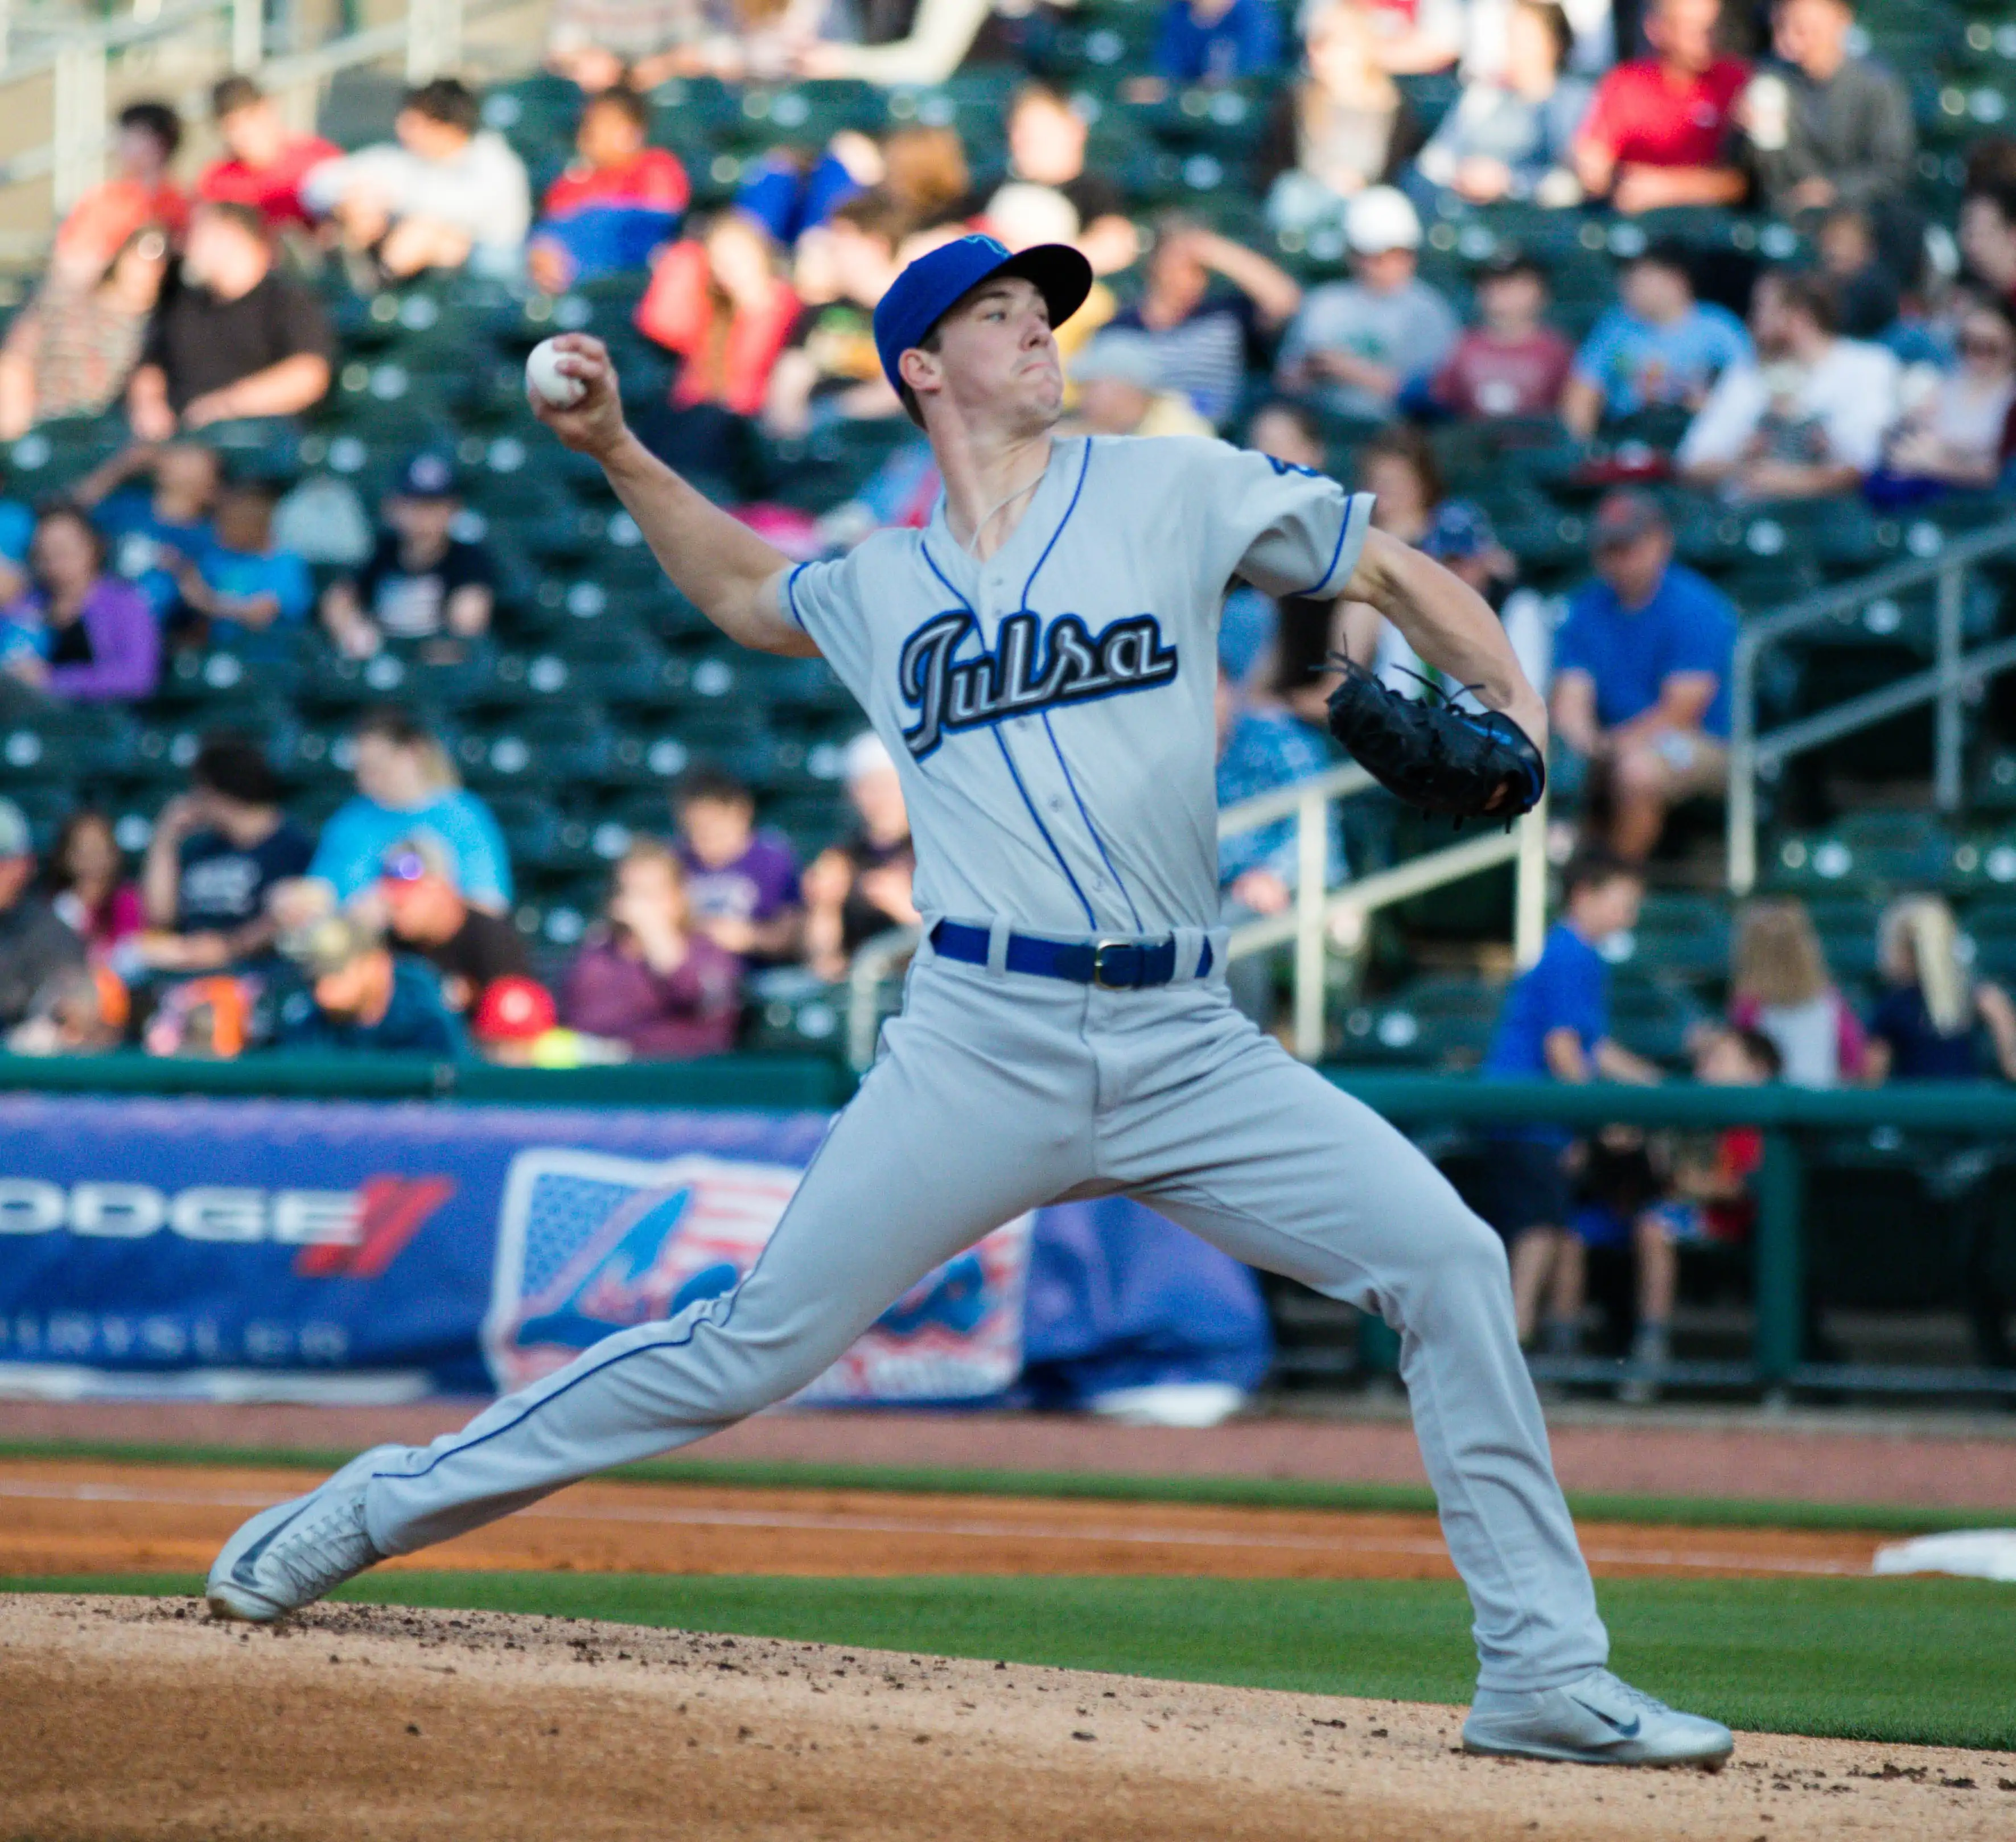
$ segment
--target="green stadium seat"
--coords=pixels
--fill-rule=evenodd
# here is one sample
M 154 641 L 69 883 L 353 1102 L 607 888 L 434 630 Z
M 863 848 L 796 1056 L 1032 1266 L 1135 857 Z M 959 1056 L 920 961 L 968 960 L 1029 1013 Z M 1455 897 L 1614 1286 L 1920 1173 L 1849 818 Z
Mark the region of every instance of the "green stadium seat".
M 1340 1054 L 1345 1062 L 1411 1067 L 1471 1068 L 1481 1061 L 1503 1000 L 1503 987 L 1452 977 L 1419 979 L 1391 998 L 1355 1005 L 1345 1015 Z
M 614 760 L 613 738 L 606 715 L 592 705 L 569 703 L 521 712 L 507 722 L 473 730 L 460 737 L 453 751 L 456 764 L 472 786 L 481 789 L 527 786 L 567 790 L 595 784 L 610 773 Z
M 551 956 L 545 976 L 556 982 L 567 961 L 578 947 L 596 914 L 598 903 L 570 891 L 550 896 L 542 894 L 520 900 L 512 910 L 513 924 L 536 949 L 545 949 Z M 542 957 L 535 950 L 535 962 Z
M 1658 976 L 1646 979 L 1621 978 L 1613 981 L 1610 995 L 1611 1033 L 1622 1045 L 1666 1067 L 1678 1068 L 1686 1063 L 1691 1034 L 1713 1018 L 1700 1000 L 1675 980 Z
M 777 1053 L 837 1053 L 844 1049 L 850 997 L 845 986 L 827 986 L 805 975 L 804 980 L 781 984 L 773 982 L 751 993 L 745 1043 L 750 1049 Z
M 1721 897 L 1694 892 L 1652 891 L 1644 899 L 1636 928 L 1622 939 L 1610 957 L 1615 967 L 1669 974 L 1705 982 L 1726 976 L 1730 962 L 1731 922 L 1726 906 Z
M 139 725 L 124 709 L 107 705 L 52 705 L 0 718 L 0 782 L 32 782 L 55 774 L 91 780 L 129 773 L 139 765 Z
M 1978 809 L 1993 812 L 2016 811 L 2016 752 L 2007 748 L 1996 748 L 1985 757 L 1975 777 L 1971 794 L 1971 804 Z
M 1871 812 L 1848 814 L 1838 824 L 1820 833 L 1791 834 L 1780 840 L 1766 875 L 1771 888 L 1787 892 L 1856 888 L 1894 891 L 1943 887 L 1953 875 L 1957 842 L 1931 816 L 1915 812 Z
M 517 868 L 578 876 L 598 862 L 592 850 L 589 825 L 545 795 L 506 790 L 491 793 L 487 802 L 505 837 L 510 861 Z
M 870 85 L 851 80 L 834 81 L 800 81 L 776 87 L 753 84 L 744 89 L 733 116 L 722 124 L 723 138 L 739 149 L 762 150 L 781 146 L 809 150 L 823 147 L 835 135 L 844 132 L 871 132 L 880 125 L 885 106 L 880 92 Z

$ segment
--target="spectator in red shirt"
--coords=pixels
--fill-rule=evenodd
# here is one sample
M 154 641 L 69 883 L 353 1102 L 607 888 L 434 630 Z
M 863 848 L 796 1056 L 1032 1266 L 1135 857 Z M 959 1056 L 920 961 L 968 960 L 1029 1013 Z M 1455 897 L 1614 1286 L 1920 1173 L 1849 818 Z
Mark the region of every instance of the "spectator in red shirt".
M 664 409 L 646 419 L 639 432 L 647 447 L 678 471 L 701 477 L 730 498 L 746 497 L 754 481 L 750 424 L 765 406 L 774 371 L 802 311 L 799 297 L 779 272 L 778 251 L 761 225 L 746 213 L 730 209 L 716 216 L 698 237 L 689 236 L 661 251 L 634 319 L 638 329 L 683 361 Z
M 1557 408 L 1574 358 L 1573 349 L 1560 334 L 1543 323 L 1550 294 L 1544 271 L 1532 258 L 1517 254 L 1502 256 L 1483 270 L 1474 286 L 1481 324 L 1464 332 L 1432 386 L 1433 398 L 1454 415 L 1465 420 L 1553 415 Z
M 272 229 L 305 228 L 311 221 L 300 192 L 306 173 L 322 161 L 339 157 L 341 150 L 319 136 L 291 133 L 276 106 L 251 78 L 235 74 L 220 81 L 212 89 L 212 116 L 227 156 L 207 166 L 197 182 L 197 196 L 203 200 L 247 204 L 259 211 Z
M 646 146 L 651 105 L 635 90 L 617 87 L 592 97 L 584 108 L 574 139 L 578 157 L 548 190 L 527 254 L 531 277 L 544 290 L 556 294 L 581 281 L 646 268 L 655 249 L 675 237 L 691 194 L 688 177 L 679 158 L 668 150 Z
M 52 266 L 67 276 L 95 282 L 135 233 L 151 224 L 160 225 L 178 240 L 189 223 L 189 200 L 167 173 L 180 144 L 183 127 L 175 109 L 163 101 L 136 101 L 119 111 L 114 156 L 118 174 L 87 192 L 70 212 L 56 235 Z
M 1733 110 L 1749 75 L 1744 62 L 1719 53 L 1713 41 L 1721 0 L 1658 0 L 1644 20 L 1644 34 L 1655 55 L 1618 65 L 1603 79 L 1575 143 L 1576 173 L 1589 197 L 1607 198 L 1615 209 L 1628 214 L 1674 206 L 1733 205 L 1744 198 L 1748 181 L 1729 155 Z
M 733 1046 L 741 1006 L 740 964 L 735 956 L 690 926 L 683 877 L 678 858 L 663 842 L 643 838 L 632 844 L 617 867 L 605 923 L 582 948 L 565 977 L 560 1011 L 570 1028 L 625 1043 L 639 1058 L 671 1059 L 720 1053 Z

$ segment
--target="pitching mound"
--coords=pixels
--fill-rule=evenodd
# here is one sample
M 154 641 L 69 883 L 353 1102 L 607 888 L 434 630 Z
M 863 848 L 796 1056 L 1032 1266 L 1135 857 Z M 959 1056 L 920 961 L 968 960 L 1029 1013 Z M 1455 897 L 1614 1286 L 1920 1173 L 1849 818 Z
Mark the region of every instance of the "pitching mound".
M 377 1842 L 758 1837 L 782 1842 L 1124 1842 L 1127 1840 L 1396 1842 L 1508 1837 L 2007 1837 L 2016 1822 L 2011 1762 L 1990 1754 L 1746 1736 L 1722 1775 L 1586 1770 L 1467 1758 L 1456 1751 L 1458 1710 L 1217 1688 L 562 1620 L 344 1606 L 319 1608 L 275 1631 L 211 1624 L 191 1601 L 23 1596 L 0 1598 L 0 1837 L 15 1842 L 374 1837 Z

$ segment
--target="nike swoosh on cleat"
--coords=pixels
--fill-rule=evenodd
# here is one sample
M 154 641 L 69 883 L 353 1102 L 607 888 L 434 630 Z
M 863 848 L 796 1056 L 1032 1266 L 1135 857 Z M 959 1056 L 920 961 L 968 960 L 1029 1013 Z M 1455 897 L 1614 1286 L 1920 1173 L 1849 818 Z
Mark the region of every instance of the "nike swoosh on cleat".
M 1620 1737 L 1627 1739 L 1636 1737 L 1641 1731 L 1641 1718 L 1634 1716 L 1627 1725 L 1578 1697 L 1571 1696 L 1576 1704 L 1601 1721 Z
M 275 1539 L 305 1512 L 309 1505 L 305 1502 L 250 1546 L 235 1562 L 231 1570 L 232 1579 L 248 1588 L 257 1588 L 256 1563 Z

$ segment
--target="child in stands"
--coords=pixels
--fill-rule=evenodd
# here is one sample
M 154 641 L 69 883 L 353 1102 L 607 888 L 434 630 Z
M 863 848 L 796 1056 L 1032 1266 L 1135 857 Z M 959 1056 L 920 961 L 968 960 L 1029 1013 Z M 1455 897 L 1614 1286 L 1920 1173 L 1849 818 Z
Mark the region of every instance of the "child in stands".
M 1600 950 L 1602 941 L 1634 925 L 1644 886 L 1636 868 L 1608 855 L 1592 853 L 1571 863 L 1564 874 L 1565 915 L 1551 930 L 1540 959 L 1512 985 L 1482 1068 L 1486 1076 L 1583 1083 L 1598 1077 L 1647 1084 L 1660 1079 L 1656 1066 L 1615 1042 L 1608 1034 L 1607 964 Z M 1550 1354 L 1573 1353 L 1583 1286 L 1582 1245 L 1572 1233 L 1574 1135 L 1564 1127 L 1538 1124 L 1501 1130 L 1492 1142 L 1493 1192 L 1484 1213 L 1511 1245 L 1513 1285 L 1520 1340 L 1530 1344 L 1538 1331 L 1543 1299 L 1548 1307 L 1545 1345 Z
M 1820 941 L 1805 906 L 1794 898 L 1748 903 L 1738 916 L 1731 968 L 1729 1021 L 1737 1029 L 1760 1032 L 1777 1048 L 1784 1078 L 1795 1085 L 1827 1089 L 1862 1078 L 1867 1044 L 1862 1025 L 1831 978 Z
M 2005 1080 L 2016 1080 L 2016 1006 L 2000 985 L 1973 979 L 1962 955 L 1959 928 L 1949 907 L 1939 896 L 1920 894 L 1894 902 L 1882 916 L 1879 933 L 1879 968 L 1889 988 L 1870 1017 L 1867 1077 L 1874 1084 L 1893 1078 L 1911 1080 L 1973 1080 L 1996 1068 Z
M 1643 1404 L 1655 1399 L 1670 1353 L 1670 1325 L 1677 1289 L 1679 1250 L 1688 1247 L 1736 1247 L 1748 1240 L 1755 1211 L 1750 1184 L 1762 1163 L 1762 1134 L 1746 1125 L 1681 1138 L 1640 1163 L 1663 1193 L 1641 1202 L 1640 1195 L 1590 1201 L 1577 1211 L 1573 1225 L 1572 1278 L 1557 1292 L 1557 1307 L 1571 1318 L 1580 1318 L 1589 1253 L 1629 1249 L 1635 1272 L 1636 1322 L 1627 1373 L 1618 1391 L 1620 1400 Z M 1694 1077 L 1705 1086 L 1757 1086 L 1780 1077 L 1784 1066 L 1773 1042 L 1759 1030 L 1737 1029 L 1713 1031 L 1697 1049 Z

